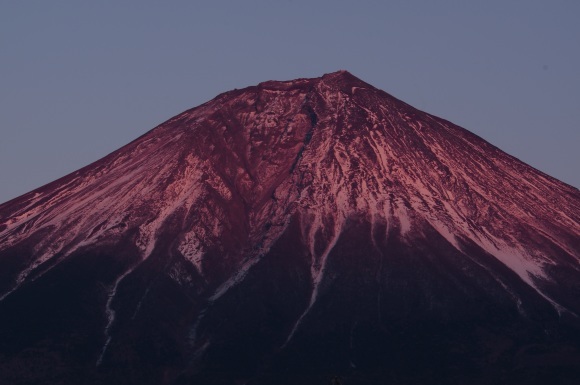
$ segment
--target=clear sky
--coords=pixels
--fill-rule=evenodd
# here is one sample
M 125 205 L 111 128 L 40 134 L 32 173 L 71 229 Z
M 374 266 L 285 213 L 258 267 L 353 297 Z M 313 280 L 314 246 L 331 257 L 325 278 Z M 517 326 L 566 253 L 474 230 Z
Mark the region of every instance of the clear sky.
M 0 202 L 4 202 L 73 171 L 113 151 L 176 114 L 211 99 L 219 93 L 269 80 L 287 80 L 299 77 L 315 77 L 342 68 L 418 108 L 459 124 L 527 163 L 578 188 L 580 182 L 580 0 L 397 1 L 296 1 L 20 1 L 0 1 Z

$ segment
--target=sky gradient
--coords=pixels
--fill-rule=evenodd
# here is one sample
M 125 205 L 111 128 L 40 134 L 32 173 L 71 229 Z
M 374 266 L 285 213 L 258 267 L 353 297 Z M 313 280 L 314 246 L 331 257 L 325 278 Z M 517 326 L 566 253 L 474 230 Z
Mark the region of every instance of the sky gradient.
M 342 69 L 420 109 L 456 123 L 534 167 L 578 188 L 580 184 L 580 2 L 576 1 L 347 1 L 283 1 L 123 2 L 37 1 L 1 2 L 0 15 L 0 204 L 97 160 L 182 111 L 198 105 L 229 89 L 246 87 L 267 80 L 286 80 L 302 77 L 316 77 Z

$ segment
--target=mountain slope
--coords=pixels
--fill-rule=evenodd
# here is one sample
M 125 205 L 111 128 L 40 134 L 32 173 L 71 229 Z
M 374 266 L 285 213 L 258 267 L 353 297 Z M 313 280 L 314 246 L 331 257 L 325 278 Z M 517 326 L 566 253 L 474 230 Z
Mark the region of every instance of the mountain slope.
M 458 126 L 417 110 L 343 71 L 312 79 L 266 83 L 220 95 L 212 101 L 174 117 L 118 151 L 74 173 L 0 206 L 0 325 L 5 332 L 0 348 L 3 373 L 20 378 L 22 363 L 40 367 L 39 372 L 72 384 L 84 378 L 111 383 L 322 383 L 332 374 L 342 374 L 351 384 L 390 381 L 462 381 L 482 378 L 483 383 L 527 381 L 530 370 L 539 382 L 546 376 L 567 381 L 580 367 L 578 319 L 580 312 L 580 191 L 535 170 Z

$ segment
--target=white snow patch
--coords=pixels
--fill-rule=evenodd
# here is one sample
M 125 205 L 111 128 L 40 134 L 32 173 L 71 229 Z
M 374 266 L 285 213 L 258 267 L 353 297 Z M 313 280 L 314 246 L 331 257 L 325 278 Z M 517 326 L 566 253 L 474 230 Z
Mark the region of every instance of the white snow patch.
M 203 247 L 201 243 L 196 234 L 190 232 L 186 234 L 183 242 L 178 245 L 178 251 L 189 261 L 195 266 L 199 273 L 203 275 L 202 267 L 202 263 L 204 252 Z
M 251 268 L 260 261 L 264 254 L 261 254 L 247 259 L 233 276 L 223 283 L 209 299 L 212 303 L 221 297 L 234 286 L 243 281 L 246 276 Z
M 305 317 L 309 312 L 316 301 L 318 297 L 320 284 L 326 271 L 328 257 L 338 240 L 342 230 L 344 219 L 339 220 L 335 217 L 332 237 L 324 251 L 318 258 L 315 254 L 314 247 L 314 235 L 319 231 L 323 231 L 324 229 L 322 221 L 318 220 L 316 223 L 317 227 L 310 231 L 310 240 L 311 244 L 310 246 L 312 262 L 311 267 L 312 289 L 310 300 L 308 306 L 297 320 L 282 347 L 283 348 L 287 345 L 294 335 Z
M 451 222 L 459 227 L 453 229 L 447 224 L 433 217 L 426 215 L 424 216 L 431 226 L 459 251 L 463 251 L 457 240 L 457 233 L 469 239 L 479 246 L 490 255 L 494 257 L 515 273 L 529 286 L 535 290 L 538 294 L 549 302 L 556 310 L 560 314 L 564 311 L 569 311 L 556 302 L 541 290 L 536 283 L 535 279 L 541 279 L 548 280 L 550 279 L 543 270 L 543 266 L 550 258 L 534 256 L 523 249 L 510 246 L 504 241 L 493 236 L 486 231 L 485 233 L 475 232 L 470 229 L 465 219 L 447 205 L 445 205 L 447 214 L 452 218 Z M 504 287 L 506 286 L 501 282 Z
M 106 303 L 105 309 L 105 313 L 107 318 L 107 323 L 105 327 L 104 333 L 106 337 L 106 341 L 102 348 L 98 359 L 96 363 L 97 367 L 101 365 L 105 354 L 110 343 L 113 337 L 110 334 L 110 330 L 115 321 L 116 313 L 112 307 L 112 303 L 116 295 L 119 285 L 124 278 L 130 274 L 139 266 L 142 260 L 131 267 L 117 278 L 110 291 L 108 295 L 108 299 Z
M 403 237 L 410 232 L 411 228 L 411 221 L 406 208 L 405 208 L 404 204 L 400 203 L 398 205 L 399 200 L 395 200 L 394 205 L 393 212 L 392 216 L 398 220 L 400 227 L 400 232 Z

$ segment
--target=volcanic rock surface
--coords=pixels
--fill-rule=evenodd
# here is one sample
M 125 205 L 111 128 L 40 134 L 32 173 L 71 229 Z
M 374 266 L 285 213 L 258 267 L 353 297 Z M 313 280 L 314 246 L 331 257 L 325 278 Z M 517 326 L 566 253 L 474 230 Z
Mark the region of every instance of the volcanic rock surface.
M 344 71 L 317 78 L 265 83 L 227 93 L 172 118 L 121 149 L 84 168 L 0 206 L 0 384 L 326 384 L 336 375 L 345 384 L 577 384 L 580 373 L 580 192 L 510 156 L 465 129 L 414 108 Z

